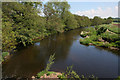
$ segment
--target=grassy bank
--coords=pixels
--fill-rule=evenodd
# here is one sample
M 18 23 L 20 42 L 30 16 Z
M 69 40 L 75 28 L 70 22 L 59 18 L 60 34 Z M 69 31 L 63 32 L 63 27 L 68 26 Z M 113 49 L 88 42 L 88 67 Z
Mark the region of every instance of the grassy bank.
M 93 28 L 94 27 L 89 28 L 84 31 L 80 33 L 80 36 L 84 37 L 84 39 L 80 39 L 80 43 L 83 44 L 88 45 L 92 45 L 108 48 L 118 50 L 120 50 L 120 38 L 119 34 L 120 34 L 119 30 L 120 28 L 118 26 L 111 24 L 107 25 L 106 24 L 102 25 L 96 26 Z
M 8 53 L 10 52 L 2 52 L 2 55 L 0 55 L 0 64 L 7 59 L 10 54 Z

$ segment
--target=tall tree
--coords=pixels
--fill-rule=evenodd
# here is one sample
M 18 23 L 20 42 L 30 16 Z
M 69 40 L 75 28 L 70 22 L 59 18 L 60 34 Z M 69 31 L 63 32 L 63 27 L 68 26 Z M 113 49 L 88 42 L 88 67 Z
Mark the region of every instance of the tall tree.
M 16 34 L 15 37 L 16 40 L 14 40 L 18 43 L 24 43 L 22 44 L 26 45 L 26 43 L 32 43 L 32 40 L 35 38 L 40 37 L 40 35 L 42 35 L 44 33 L 45 29 L 45 22 L 44 18 L 41 17 L 37 14 L 39 13 L 37 9 L 30 5 L 17 2 L 4 2 L 2 5 L 3 8 L 2 11 L 4 15 L 2 16 L 3 20 L 3 32 L 4 36 L 9 37 L 5 31 L 5 30 L 9 29 L 10 33 L 9 31 L 9 34 L 15 33 Z M 9 38 L 3 38 L 6 39 L 5 41 L 9 40 L 7 39 Z M 13 42 L 13 40 L 10 41 Z M 10 44 L 12 43 L 7 43 Z
M 103 19 L 97 16 L 95 16 L 92 20 L 92 25 L 101 25 L 103 23 Z
M 51 32 L 63 32 L 64 30 L 65 24 L 64 23 L 66 20 L 65 15 L 67 15 L 67 13 L 70 7 L 70 4 L 69 6 L 67 2 L 62 2 L 58 0 L 55 1 L 57 2 L 55 2 L 52 0 L 52 2 L 47 2 L 44 6 L 44 11 L 43 11 L 45 15 L 47 23 L 46 26 L 47 30 L 49 30 Z

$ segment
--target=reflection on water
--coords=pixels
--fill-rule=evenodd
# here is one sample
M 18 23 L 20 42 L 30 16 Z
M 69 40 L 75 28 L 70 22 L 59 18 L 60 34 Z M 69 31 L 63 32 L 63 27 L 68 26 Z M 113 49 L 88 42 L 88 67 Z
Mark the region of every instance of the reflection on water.
M 33 45 L 40 46 L 40 42 L 38 42 Z
M 55 71 L 59 71 L 64 72 L 66 67 L 71 65 L 75 66 L 72 68 L 80 75 L 92 75 L 92 74 L 98 77 L 105 78 L 112 78 L 118 76 L 118 58 L 119 56 L 115 54 L 120 53 L 118 52 L 114 52 L 93 46 L 86 46 L 79 43 L 79 39 L 81 38 L 79 35 L 82 30 L 85 30 L 83 29 L 76 29 L 71 31 L 63 33 L 50 36 L 44 39 L 39 42 L 35 43 L 34 45 L 28 46 L 25 48 L 16 52 L 10 59 L 3 64 L 3 77 L 7 76 L 9 77 L 13 76 L 30 77 L 37 74 L 39 72 L 45 68 L 50 55 L 54 53 L 55 53 L 55 62 L 51 68 L 51 70 Z

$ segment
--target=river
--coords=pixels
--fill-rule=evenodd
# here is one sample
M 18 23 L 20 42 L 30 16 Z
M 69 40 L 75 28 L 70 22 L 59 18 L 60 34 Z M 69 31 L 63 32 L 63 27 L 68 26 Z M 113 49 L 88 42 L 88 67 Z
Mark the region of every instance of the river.
M 93 46 L 87 46 L 80 44 L 79 39 L 81 38 L 79 34 L 81 34 L 79 33 L 85 29 L 83 28 L 80 28 L 66 32 L 58 34 L 55 34 L 45 38 L 42 40 L 34 44 L 23 48 L 15 52 L 17 53 L 13 54 L 9 60 L 3 63 L 3 77 L 10 77 L 15 76 L 28 77 L 28 78 L 36 74 L 44 69 L 45 69 L 46 65 L 50 55 L 54 53 L 55 53 L 55 62 L 52 66 L 50 70 L 60 72 L 64 72 L 67 66 L 69 66 L 73 65 L 73 70 L 75 70 L 79 75 L 83 75 L 87 76 L 89 75 L 93 75 L 100 78 L 114 78 L 118 76 L 118 57 L 120 60 L 120 56 L 117 54 L 120 52 L 116 51 L 111 51 L 106 49 Z

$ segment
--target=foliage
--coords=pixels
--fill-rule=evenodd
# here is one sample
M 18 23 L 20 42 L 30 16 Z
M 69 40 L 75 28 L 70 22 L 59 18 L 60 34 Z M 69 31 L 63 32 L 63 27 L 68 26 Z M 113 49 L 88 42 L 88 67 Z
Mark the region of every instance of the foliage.
M 78 26 L 79 27 L 88 27 L 92 24 L 91 23 L 90 19 L 86 16 L 84 16 L 74 15 L 76 20 L 77 20 Z
M 2 55 L 0 55 L 0 63 L 4 61 L 6 59 L 4 58 L 10 55 L 9 52 L 2 52 Z
M 113 23 L 114 22 L 120 23 L 120 18 L 112 18 L 113 19 Z
M 95 25 L 101 25 L 103 23 L 103 19 L 97 16 L 96 16 L 91 20 L 92 22 L 93 27 Z
M 85 36 L 89 35 L 89 32 L 83 31 L 80 33 L 81 38 L 82 37 L 87 37 Z
M 113 22 L 113 19 L 110 17 L 109 17 L 105 20 L 104 24 L 109 24 Z
M 45 74 L 46 74 L 46 71 L 44 70 L 42 71 L 37 74 L 37 78 L 39 78 Z
M 78 23 L 77 22 L 75 19 L 74 15 L 72 13 L 68 12 L 68 16 L 66 22 L 65 21 L 66 25 L 65 30 L 67 28 L 69 30 L 77 28 Z
M 51 55 L 48 61 L 47 66 L 45 70 L 46 71 L 48 71 L 54 62 L 55 56 L 54 58 L 55 54 L 54 54 L 52 55 Z
M 120 28 L 119 27 L 112 24 L 107 28 L 112 32 L 113 32 L 117 34 L 120 34 Z
M 9 53 L 7 52 L 3 52 L 2 55 L 3 58 L 9 55 Z
M 64 74 L 63 72 L 62 75 L 60 75 L 56 76 L 61 80 L 68 80 L 66 79 L 77 80 L 75 79 L 81 80 L 80 76 L 73 70 L 72 69 L 73 66 L 69 66 L 69 68 L 68 66 L 66 70 Z M 56 54 L 54 54 L 52 55 L 51 55 L 48 61 L 48 63 L 46 69 L 42 71 L 37 74 L 37 78 L 41 78 L 39 77 L 44 76 L 45 73 L 48 77 L 50 74 L 57 74 L 55 73 L 56 72 L 48 71 L 53 63 L 54 63 L 54 58 L 55 60 L 54 56 Z M 94 79 L 92 80 L 98 80 L 94 77 L 89 77 L 92 78 Z M 86 79 L 87 79 L 87 78 L 86 77 Z
M 85 45 L 89 45 L 89 43 L 93 43 L 91 42 L 93 41 L 88 38 L 84 38 L 86 39 L 80 39 L 80 43 Z
M 56 74 L 56 73 L 52 71 L 48 71 L 48 73 L 46 75 L 48 76 L 52 74 Z
M 37 78 L 39 78 L 45 74 L 49 74 L 48 75 L 52 73 L 54 73 L 49 71 L 48 71 L 54 62 L 55 56 L 54 58 L 55 54 L 54 54 L 52 55 L 51 55 L 49 59 L 45 70 L 42 71 L 37 74 Z
M 102 24 L 105 20 L 101 19 L 103 18 L 97 17 L 97 16 L 92 19 L 90 19 L 86 16 L 81 16 L 75 15 L 70 12 L 70 6 L 67 1 L 63 1 L 57 0 L 50 0 L 43 5 L 43 3 L 41 2 L 22 2 L 24 1 L 18 2 L 10 2 L 12 3 L 7 2 L 3 2 L 2 5 L 2 42 L 2 51 L 6 51 L 9 52 L 13 50 L 17 50 L 15 49 L 19 47 L 17 46 L 20 45 L 25 46 L 29 44 L 33 44 L 37 39 L 39 40 L 45 37 L 55 33 L 61 33 L 65 31 L 70 30 L 81 27 L 87 27 L 93 25 L 98 25 Z M 107 23 L 110 22 L 111 18 L 109 17 L 110 18 L 106 19 Z M 94 29 L 94 33 L 86 34 L 89 35 L 96 34 L 96 32 Z M 45 13 L 44 14 L 44 16 L 40 16 L 41 12 Z M 114 29 L 114 32 L 117 32 L 117 27 L 115 31 Z M 114 28 L 110 28 L 111 31 Z
M 117 79 L 114 80 L 120 80 L 120 76 L 119 75 Z
M 8 3 L 10 2 L 3 2 L 2 6 L 3 8 L 2 10 L 3 14 L 2 18 L 3 18 L 2 20 L 3 24 L 2 24 L 3 40 L 3 51 L 9 51 L 16 48 L 16 45 L 22 43 L 25 47 L 27 43 L 28 44 L 32 43 L 33 39 L 41 36 L 45 31 L 45 22 L 44 18 L 40 17 L 38 14 L 38 10 L 32 6 L 28 4 L 24 3 L 14 2 Z
M 100 27 L 97 31 L 97 35 L 99 35 L 105 32 L 106 32 L 107 28 L 103 27 Z
M 66 70 L 64 74 L 63 72 L 62 75 L 58 75 L 59 79 L 62 80 L 97 80 L 97 77 L 96 77 L 92 75 L 88 77 L 84 77 L 84 75 L 82 75 L 82 77 L 77 74 L 72 68 L 74 66 L 69 66 L 69 68 L 68 66 Z
M 74 80 L 75 79 L 79 79 L 80 80 L 80 78 L 78 74 L 73 70 L 72 69 L 73 66 L 68 66 L 70 67 L 67 67 L 66 73 L 65 73 L 68 79 L 69 78 L 70 78 Z
M 70 5 L 66 2 L 47 2 L 44 6 L 44 11 L 43 11 L 45 15 L 47 23 L 46 26 L 47 30 L 51 31 L 49 32 L 54 32 L 54 33 L 58 32 L 62 32 L 65 30 L 63 29 L 68 30 L 72 29 L 77 28 L 77 22 L 74 17 L 74 15 L 70 12 L 69 11 Z
M 109 42 L 114 42 L 120 40 L 120 36 L 119 38 L 118 34 L 113 34 L 109 32 L 106 32 L 100 36 L 105 40 Z
M 61 73 L 63 74 L 61 75 L 56 76 L 61 80 L 67 80 L 67 76 L 66 78 L 65 73 Z
M 87 32 L 85 32 L 80 36 L 84 36 L 85 38 L 84 39 L 80 39 L 80 43 L 82 44 L 89 45 L 90 44 L 102 47 L 111 48 L 111 47 L 120 48 L 119 44 L 120 46 L 120 36 L 117 34 L 113 32 L 109 31 L 110 25 L 98 25 L 100 26 L 96 26 L 93 30 L 93 28 L 89 28 L 85 31 Z

